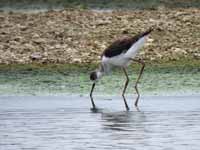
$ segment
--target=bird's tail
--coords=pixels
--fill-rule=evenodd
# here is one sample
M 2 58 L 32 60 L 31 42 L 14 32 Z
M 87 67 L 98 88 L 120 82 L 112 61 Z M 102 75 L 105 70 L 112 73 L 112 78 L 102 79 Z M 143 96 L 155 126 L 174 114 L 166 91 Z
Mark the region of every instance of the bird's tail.
M 152 28 L 150 28 L 146 31 L 144 32 L 139 36 L 143 37 L 151 33 L 154 29 Z
M 126 51 L 125 57 L 132 58 L 134 58 L 139 50 L 139 49 L 143 48 L 142 47 L 145 43 L 147 39 L 147 37 L 153 30 L 153 28 L 151 28 L 146 31 L 137 35 L 134 37 L 136 40 L 136 41 L 127 52 Z

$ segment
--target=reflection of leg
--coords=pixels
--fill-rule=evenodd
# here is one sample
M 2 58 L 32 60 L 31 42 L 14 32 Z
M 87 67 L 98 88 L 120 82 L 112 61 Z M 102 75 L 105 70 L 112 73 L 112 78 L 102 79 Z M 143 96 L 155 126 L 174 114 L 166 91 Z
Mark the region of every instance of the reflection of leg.
M 127 85 L 128 87 L 129 79 L 129 78 L 125 69 L 124 67 L 123 70 L 126 76 L 126 80 L 125 85 L 123 90 L 122 97 L 123 97 L 126 109 L 129 110 L 128 103 L 127 105 L 126 99 L 124 95 L 126 91 Z
M 96 109 L 96 108 L 92 95 L 95 85 L 95 83 L 93 83 L 92 88 L 90 93 L 90 97 L 93 108 L 91 109 Z
M 135 107 L 137 112 L 141 112 L 139 108 L 140 107 Z
M 144 70 L 145 64 L 142 60 L 138 59 L 140 60 L 131 59 L 134 61 L 142 65 L 140 72 L 135 84 L 135 89 L 138 96 L 137 97 L 135 103 L 136 108 L 138 105 L 138 103 L 140 96 L 137 85 L 138 85 L 139 81 Z

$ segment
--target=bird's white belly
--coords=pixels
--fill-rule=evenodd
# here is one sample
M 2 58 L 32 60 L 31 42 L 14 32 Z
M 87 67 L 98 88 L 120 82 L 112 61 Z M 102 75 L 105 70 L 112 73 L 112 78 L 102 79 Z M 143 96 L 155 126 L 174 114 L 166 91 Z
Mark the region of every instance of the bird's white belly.
M 143 46 L 145 43 L 147 39 L 147 36 L 143 36 L 145 37 L 140 38 L 137 42 L 132 45 L 125 54 L 125 57 L 132 58 L 134 58 L 138 52 Z
M 129 58 L 125 57 L 124 53 L 121 54 L 113 57 L 107 57 L 103 56 L 102 59 L 102 63 L 105 64 L 116 66 L 123 67 L 127 66 L 129 64 L 130 60 Z

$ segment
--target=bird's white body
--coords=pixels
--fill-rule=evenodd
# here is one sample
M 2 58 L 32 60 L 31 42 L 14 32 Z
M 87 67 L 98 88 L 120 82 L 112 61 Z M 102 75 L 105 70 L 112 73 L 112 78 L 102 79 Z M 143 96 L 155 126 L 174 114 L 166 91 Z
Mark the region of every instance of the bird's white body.
M 105 69 L 106 73 L 108 71 L 111 66 L 125 67 L 129 65 L 131 61 L 131 59 L 133 59 L 136 55 L 140 48 L 142 48 L 142 47 L 145 43 L 147 39 L 147 36 L 144 36 L 135 43 L 128 49 L 126 53 L 122 53 L 119 55 L 112 57 L 110 57 L 102 56 L 102 64 Z

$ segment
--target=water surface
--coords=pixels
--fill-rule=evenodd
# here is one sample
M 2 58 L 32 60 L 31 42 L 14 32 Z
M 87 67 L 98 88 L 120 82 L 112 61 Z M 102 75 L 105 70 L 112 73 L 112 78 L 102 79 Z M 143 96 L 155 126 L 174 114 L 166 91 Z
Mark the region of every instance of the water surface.
M 38 149 L 45 150 L 66 149 L 70 150 L 101 149 L 118 150 L 123 149 L 132 150 L 136 149 L 139 150 L 158 149 L 183 150 L 187 149 L 194 150 L 198 150 L 200 146 L 200 96 L 179 96 L 175 97 L 169 96 L 147 96 L 141 98 L 139 111 L 133 107 L 133 97 L 128 97 L 128 102 L 131 108 L 131 111 L 126 111 L 121 97 L 107 97 L 103 96 L 95 97 L 96 105 L 100 108 L 98 112 L 94 112 L 90 111 L 90 101 L 88 97 L 72 96 L 0 96 L 0 149 L 5 150 Z

